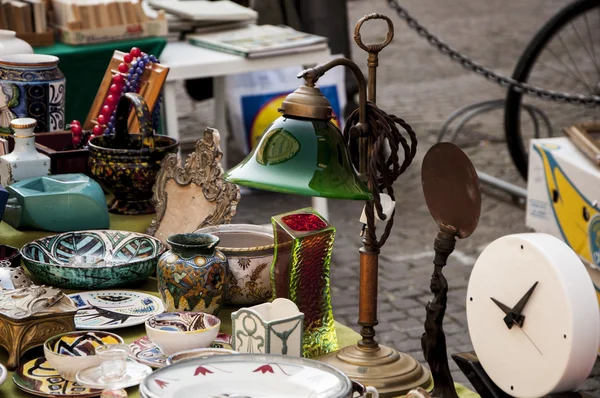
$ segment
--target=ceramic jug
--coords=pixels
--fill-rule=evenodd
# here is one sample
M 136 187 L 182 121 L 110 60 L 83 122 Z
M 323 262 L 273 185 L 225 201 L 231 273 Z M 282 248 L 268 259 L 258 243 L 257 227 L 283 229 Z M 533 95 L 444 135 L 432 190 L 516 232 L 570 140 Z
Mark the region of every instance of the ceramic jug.
M 225 255 L 216 248 L 219 242 L 219 238 L 211 234 L 185 233 L 170 236 L 167 241 L 171 248 L 160 257 L 157 266 L 158 289 L 165 306 L 167 312 L 179 312 L 186 311 L 203 312 L 216 315 L 221 308 L 224 297 L 225 283 L 227 279 L 227 263 Z
M 0 52 L 0 132 L 8 133 L 10 120 L 17 118 L 34 118 L 37 122 L 35 132 L 46 132 L 64 129 L 65 125 L 64 121 L 65 113 L 64 105 L 65 101 L 65 78 L 58 66 L 59 59 L 53 56 L 36 54 L 18 54 L 8 55 Z
M 50 168 L 51 162 L 49 157 L 38 152 L 35 146 L 35 136 L 33 132 L 36 125 L 36 120 L 29 118 L 13 119 L 10 124 L 15 133 L 13 137 L 15 142 L 14 150 L 9 154 L 0 156 L 0 185 L 6 186 L 27 178 L 50 175 Z

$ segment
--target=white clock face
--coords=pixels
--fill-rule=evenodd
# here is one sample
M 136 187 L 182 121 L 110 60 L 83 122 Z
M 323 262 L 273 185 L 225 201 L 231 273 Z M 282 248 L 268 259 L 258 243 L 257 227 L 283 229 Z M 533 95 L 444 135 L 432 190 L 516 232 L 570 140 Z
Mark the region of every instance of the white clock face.
M 587 378 L 595 362 L 600 342 L 600 315 L 595 290 L 585 267 L 574 252 L 563 242 L 549 235 L 536 233 L 505 236 L 491 243 L 478 258 L 471 275 L 467 292 L 467 317 L 470 336 L 476 353 L 484 369 L 497 386 L 508 394 L 518 397 L 540 397 L 553 392 L 574 390 Z M 517 305 L 521 301 L 522 311 Z

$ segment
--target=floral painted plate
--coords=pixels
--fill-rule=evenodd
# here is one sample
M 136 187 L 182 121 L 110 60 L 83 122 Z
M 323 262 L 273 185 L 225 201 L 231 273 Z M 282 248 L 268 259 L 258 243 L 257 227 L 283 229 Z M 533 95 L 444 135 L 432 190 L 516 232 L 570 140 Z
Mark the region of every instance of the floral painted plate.
M 78 310 L 75 316 L 75 325 L 77 329 L 106 330 L 121 328 L 142 324 L 150 317 L 164 312 L 164 306 L 161 300 L 154 296 L 147 294 L 133 291 L 121 290 L 102 290 L 76 293 L 68 295 L 77 306 Z
M 140 386 L 140 394 L 146 398 L 197 398 L 220 397 L 303 398 L 344 398 L 352 396 L 352 383 L 343 373 L 324 363 L 297 357 L 273 355 L 238 354 L 186 360 L 157 370 L 145 379 Z
M 18 388 L 28 393 L 39 396 L 46 397 L 63 397 L 84 398 L 100 396 L 102 390 L 98 389 L 90 389 L 76 382 L 67 381 L 60 376 L 56 370 L 50 366 L 44 357 L 39 357 L 23 364 L 13 373 L 13 381 Z
M 153 368 L 161 368 L 167 365 L 167 356 L 162 353 L 156 344 L 153 343 L 148 336 L 145 336 L 136 340 L 130 344 L 130 348 L 131 356 L 140 363 L 145 364 Z M 210 346 L 212 348 L 217 348 L 232 349 L 231 342 L 231 335 L 224 333 L 218 333 L 217 337 Z

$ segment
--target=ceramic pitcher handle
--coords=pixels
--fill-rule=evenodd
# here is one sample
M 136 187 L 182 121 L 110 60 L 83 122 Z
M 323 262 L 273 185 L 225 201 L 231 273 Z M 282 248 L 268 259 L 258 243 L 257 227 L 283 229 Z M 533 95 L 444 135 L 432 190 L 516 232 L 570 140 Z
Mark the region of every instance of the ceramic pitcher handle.
M 366 387 L 359 383 L 355 381 L 352 381 L 353 387 L 353 391 L 356 393 L 360 394 L 358 398 L 379 398 L 379 396 L 378 392 L 374 387 L 370 386 Z
M 125 93 L 120 99 L 117 106 L 115 132 L 115 139 L 120 140 L 128 140 L 129 138 L 128 124 L 130 105 L 134 107 L 136 117 L 138 120 L 140 128 L 141 149 L 149 148 L 150 149 L 154 148 L 154 140 L 151 116 L 147 105 L 142 96 L 136 93 Z

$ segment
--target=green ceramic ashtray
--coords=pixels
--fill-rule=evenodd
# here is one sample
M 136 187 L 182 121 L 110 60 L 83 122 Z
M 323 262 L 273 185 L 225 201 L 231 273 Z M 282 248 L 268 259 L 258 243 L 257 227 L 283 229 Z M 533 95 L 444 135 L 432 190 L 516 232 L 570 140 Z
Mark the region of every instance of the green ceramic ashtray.
M 92 229 L 104 229 L 109 227 L 109 216 L 105 196 L 99 184 L 84 174 L 61 174 L 63 175 L 35 177 L 19 181 L 6 188 L 9 193 L 9 199 L 5 211 L 3 220 L 17 229 L 30 229 L 57 232 Z
M 24 266 L 35 279 L 44 284 L 66 289 L 103 289 L 133 284 L 145 280 L 156 270 L 158 258 L 165 250 L 165 246 L 156 238 L 143 234 L 133 232 L 112 230 L 91 230 L 65 233 L 42 238 L 25 245 L 21 251 Z

